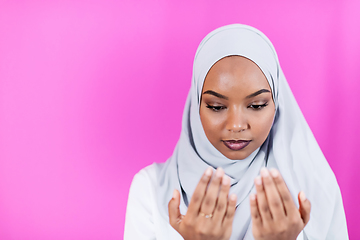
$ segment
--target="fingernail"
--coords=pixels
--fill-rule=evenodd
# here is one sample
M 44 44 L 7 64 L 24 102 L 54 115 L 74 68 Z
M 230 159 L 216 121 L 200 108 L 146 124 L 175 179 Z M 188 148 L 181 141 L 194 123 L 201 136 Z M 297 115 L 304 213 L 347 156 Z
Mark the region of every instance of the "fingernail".
M 230 200 L 235 201 L 236 201 L 237 196 L 235 194 L 231 194 L 230 196 Z
M 175 199 L 177 195 L 176 192 L 176 190 L 174 190 L 173 193 L 173 199 Z
M 266 168 L 262 168 L 260 172 L 261 176 L 264 177 L 268 177 L 269 176 L 269 172 Z
M 275 178 L 279 176 L 279 174 L 278 170 L 274 169 L 276 168 L 271 168 L 273 169 L 270 169 L 270 172 L 273 178 L 274 177 Z
M 305 194 L 302 190 L 300 193 L 300 197 L 299 195 L 301 201 L 303 202 L 307 199 Z
M 230 183 L 230 178 L 226 175 L 224 175 L 222 179 L 222 184 L 225 185 L 229 185 Z
M 205 175 L 209 177 L 211 176 L 213 171 L 212 168 L 213 167 L 208 167 L 205 172 Z
M 215 175 L 216 177 L 221 178 L 224 174 L 224 172 L 222 168 L 220 167 L 218 168 L 217 169 Z
M 256 198 L 255 194 L 251 194 L 250 196 L 250 200 L 254 201 Z
M 260 185 L 262 184 L 262 181 L 260 176 L 257 176 L 255 179 L 255 184 Z

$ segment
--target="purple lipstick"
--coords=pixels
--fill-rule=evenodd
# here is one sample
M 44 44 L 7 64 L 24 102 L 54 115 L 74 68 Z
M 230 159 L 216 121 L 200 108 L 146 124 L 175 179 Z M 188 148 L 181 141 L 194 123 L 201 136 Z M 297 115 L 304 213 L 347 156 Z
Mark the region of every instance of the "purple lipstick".
M 223 142 L 225 146 L 226 146 L 231 150 L 237 151 L 242 149 L 246 147 L 251 141 L 252 140 L 224 140 Z

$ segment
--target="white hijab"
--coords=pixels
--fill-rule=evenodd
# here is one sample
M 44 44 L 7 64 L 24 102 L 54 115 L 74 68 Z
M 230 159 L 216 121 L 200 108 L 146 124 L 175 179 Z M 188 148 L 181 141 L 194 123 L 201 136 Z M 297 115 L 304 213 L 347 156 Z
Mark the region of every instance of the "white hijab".
M 233 224 L 233 230 L 231 239 L 252 239 L 249 200 L 249 194 L 255 191 L 253 181 L 263 166 L 277 168 L 281 173 L 298 207 L 297 195 L 302 189 L 312 204 L 310 223 L 304 228 L 305 236 L 309 239 L 348 239 L 345 218 L 340 191 L 334 175 L 320 149 L 308 125 L 301 112 L 281 70 L 275 49 L 266 36 L 256 29 L 245 25 L 233 24 L 216 29 L 207 35 L 200 44 L 197 50 L 194 61 L 192 83 L 185 107 L 180 138 L 173 154 L 161 169 L 159 173 L 157 192 L 158 206 L 164 218 L 168 219 L 167 205 L 172 196 L 173 189 L 178 189 L 182 195 L 180 207 L 182 214 L 186 213 L 187 207 L 196 186 L 201 176 L 208 166 L 215 168 L 222 167 L 227 175 L 231 177 L 232 184 L 230 192 L 237 194 L 238 198 L 237 208 Z M 212 66 L 221 59 L 233 55 L 244 56 L 258 65 L 266 77 L 271 88 L 276 110 L 274 122 L 269 135 L 264 144 L 247 158 L 243 160 L 234 161 L 227 158 L 218 151 L 208 140 L 204 132 L 199 115 L 200 98 L 205 77 Z

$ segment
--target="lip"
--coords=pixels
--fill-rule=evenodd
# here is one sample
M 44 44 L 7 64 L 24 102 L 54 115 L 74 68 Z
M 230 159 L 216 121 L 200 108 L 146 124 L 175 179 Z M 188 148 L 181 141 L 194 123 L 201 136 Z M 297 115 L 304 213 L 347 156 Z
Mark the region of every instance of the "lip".
M 250 144 L 251 140 L 222 140 L 222 141 L 226 147 L 227 147 L 231 150 L 236 151 L 238 151 L 244 148 Z

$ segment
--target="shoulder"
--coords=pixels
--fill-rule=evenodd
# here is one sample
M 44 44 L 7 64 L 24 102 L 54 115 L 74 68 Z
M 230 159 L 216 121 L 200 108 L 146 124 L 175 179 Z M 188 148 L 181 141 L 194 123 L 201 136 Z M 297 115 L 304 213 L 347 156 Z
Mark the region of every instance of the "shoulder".
M 139 177 L 147 177 L 152 178 L 150 179 L 156 178 L 156 174 L 158 174 L 160 172 L 164 165 L 164 163 L 154 163 L 152 164 L 147 166 L 142 169 L 136 174 L 134 178 Z
M 137 173 L 134 176 L 130 187 L 128 204 L 132 201 L 142 201 L 142 196 L 146 195 L 147 196 L 147 200 L 149 200 L 149 197 L 152 197 L 156 187 L 158 180 L 158 175 L 161 170 L 163 166 L 163 164 L 154 163 L 142 169 Z
M 137 173 L 134 177 L 131 184 L 128 199 L 125 221 L 125 226 L 124 239 L 154 239 L 156 238 L 154 230 L 155 224 L 154 215 L 157 211 L 155 195 L 157 180 L 157 173 L 161 170 L 162 164 L 153 164 L 144 168 Z
M 135 175 L 132 181 L 130 189 L 130 193 L 136 191 L 136 192 L 141 191 L 149 192 L 149 190 L 154 189 L 157 183 L 158 178 L 157 177 L 163 166 L 163 164 L 154 163 L 142 169 L 137 173 Z

